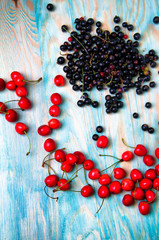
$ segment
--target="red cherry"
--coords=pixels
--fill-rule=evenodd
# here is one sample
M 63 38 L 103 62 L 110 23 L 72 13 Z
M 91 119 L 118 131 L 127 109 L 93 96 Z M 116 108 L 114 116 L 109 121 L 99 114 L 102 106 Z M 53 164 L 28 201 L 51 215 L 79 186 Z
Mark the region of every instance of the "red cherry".
M 63 76 L 59 75 L 57 75 L 56 77 L 55 75 L 54 81 L 55 85 L 59 87 L 64 85 L 65 84 L 65 80 Z
M 70 43 L 72 41 L 72 37 L 69 37 L 68 40 Z
M 60 112 L 60 108 L 56 105 L 52 105 L 49 109 L 49 112 L 50 116 L 55 117 L 59 116 Z
M 122 200 L 123 205 L 126 206 L 130 206 L 134 203 L 134 199 L 131 195 L 127 194 L 125 195 L 124 196 Z
M 57 175 L 50 175 L 46 177 L 44 181 L 47 187 L 53 187 L 57 186 L 58 181 L 59 179 Z
M 151 180 L 146 178 L 144 178 L 140 181 L 140 185 L 139 183 L 140 187 L 144 190 L 147 190 L 152 188 L 152 184 L 153 185 Z
M 55 151 L 54 157 L 57 162 L 64 162 L 66 159 L 66 153 L 61 149 L 59 149 Z
M 57 185 L 60 190 L 67 191 L 69 188 L 69 184 L 66 179 L 63 178 L 58 181 Z
M 157 175 L 159 175 L 159 164 L 155 166 L 155 170 Z
M 0 114 L 2 114 L 6 112 L 7 106 L 2 102 L 0 102 Z
M 97 147 L 102 148 L 106 148 L 108 144 L 108 138 L 105 136 L 103 135 L 99 137 L 96 143 Z
M 133 169 L 130 174 L 131 179 L 135 182 L 141 181 L 143 177 L 141 172 L 137 169 Z
M 24 133 L 28 131 L 28 130 L 27 126 L 23 123 L 22 122 L 18 122 L 17 124 L 16 122 L 15 128 L 16 132 L 21 135 L 26 134 Z
M 54 140 L 50 138 L 49 138 L 47 139 L 46 139 L 44 143 L 44 147 L 45 151 L 50 152 L 54 151 L 56 148 L 56 144 Z
M 157 175 L 155 170 L 153 169 L 148 169 L 145 173 L 145 178 L 147 178 L 153 180 L 155 179 Z
M 105 73 L 106 72 L 100 72 L 100 76 L 103 77 L 104 77 Z
M 17 87 L 16 90 L 16 95 L 19 97 L 23 97 L 27 96 L 27 89 L 24 87 Z
M 14 79 L 15 85 L 21 87 L 25 85 L 25 81 L 23 76 L 21 75 L 19 76 Z
M 156 194 L 151 190 L 147 190 L 145 194 L 145 197 L 148 203 L 153 203 L 156 199 Z
M 18 103 L 18 104 L 21 109 L 25 109 L 26 110 L 31 108 L 31 103 L 29 99 L 25 97 L 21 97 Z
M 8 109 L 5 115 L 5 119 L 9 122 L 13 122 L 17 121 L 18 117 L 18 116 L 17 112 L 11 109 Z
M 6 85 L 5 81 L 1 78 L 0 79 L 0 91 L 4 90 Z
M 84 169 L 87 170 L 92 170 L 94 167 L 95 166 L 93 161 L 91 160 L 85 160 L 83 164 Z
M 109 188 L 106 186 L 100 186 L 98 190 L 98 196 L 101 198 L 105 198 L 109 197 Z
M 153 188 L 158 191 L 159 189 L 159 178 L 156 178 L 153 182 Z
M 81 191 L 81 195 L 84 197 L 88 197 L 92 195 L 93 195 L 94 191 L 92 187 L 93 186 L 87 185 L 83 187 L 82 187 Z
M 95 168 L 91 170 L 90 171 L 88 175 L 88 176 L 91 180 L 95 180 L 99 179 L 100 175 L 99 169 Z
M 149 203 L 145 201 L 141 201 L 138 206 L 139 212 L 143 215 L 147 215 L 150 211 L 150 207 Z
M 56 105 L 60 105 L 62 101 L 62 99 L 61 95 L 57 93 L 53 93 L 50 98 L 51 102 Z
M 61 170 L 67 172 L 68 173 L 72 171 L 73 167 L 74 166 L 70 164 L 66 161 L 65 161 L 63 162 L 62 162 L 61 166 Z
M 110 183 L 109 189 L 112 194 L 119 194 L 121 191 L 121 185 L 119 181 L 114 181 Z
M 114 171 L 114 178 L 119 179 L 121 179 L 125 177 L 126 175 L 126 173 L 124 169 L 122 168 L 115 168 Z
M 151 166 L 155 164 L 155 160 L 153 156 L 149 155 L 145 155 L 143 158 L 143 162 L 144 162 L 146 166 Z
M 13 81 L 8 81 L 6 84 L 6 88 L 9 90 L 14 91 L 16 88 L 15 82 Z
M 145 156 L 147 153 L 147 149 L 145 148 L 146 147 L 140 144 L 138 144 L 135 149 L 134 152 L 137 156 Z
M 49 120 L 48 124 L 51 129 L 56 129 L 60 128 L 61 124 L 59 120 L 54 118 L 53 118 Z
M 155 153 L 156 156 L 159 160 L 159 148 L 156 148 Z
M 134 189 L 135 185 L 133 181 L 130 179 L 126 178 L 122 180 L 121 185 L 121 186 L 124 191 L 132 191 Z
M 82 164 L 85 160 L 85 156 L 82 152 L 78 151 L 76 151 L 73 153 L 78 159 L 77 164 Z
M 104 174 L 100 176 L 98 180 L 99 184 L 104 185 L 109 185 L 111 183 L 111 179 L 109 175 L 108 174 Z
M 74 165 L 76 162 L 77 164 L 78 158 L 73 154 L 70 153 L 66 155 L 66 160 L 69 164 Z
M 128 37 L 129 36 L 125 34 L 123 38 L 126 40 Z
M 145 196 L 145 194 L 143 190 L 141 188 L 137 187 L 131 192 L 131 195 L 137 200 L 143 200 Z
M 21 74 L 19 72 L 15 71 L 14 70 L 11 74 L 11 78 L 12 80 L 16 79 L 16 78 L 21 76 Z
M 133 159 L 133 153 L 130 151 L 125 151 L 122 155 L 122 160 L 125 161 L 129 161 Z
M 41 125 L 38 129 L 38 134 L 42 136 L 46 136 L 50 134 L 51 132 L 51 128 L 47 125 Z

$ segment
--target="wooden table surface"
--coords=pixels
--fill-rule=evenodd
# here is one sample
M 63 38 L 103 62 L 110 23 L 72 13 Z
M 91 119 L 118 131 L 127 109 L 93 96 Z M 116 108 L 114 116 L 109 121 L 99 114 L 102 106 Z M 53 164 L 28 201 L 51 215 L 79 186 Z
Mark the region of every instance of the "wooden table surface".
M 17 9 L 11 0 L 0 0 L 0 77 L 10 81 L 10 72 L 17 69 L 28 79 L 36 79 L 43 76 L 43 81 L 36 86 L 28 86 L 29 97 L 33 103 L 33 108 L 20 114 L 20 120 L 28 124 L 30 137 L 32 142 L 32 150 L 30 156 L 25 155 L 28 144 L 26 137 L 15 134 L 14 125 L 4 120 L 4 116 L 0 116 L 0 207 L 0 240 L 17 240 L 42 240 L 81 239 L 93 240 L 100 239 L 125 240 L 134 239 L 155 240 L 159 239 L 159 200 L 151 206 L 151 213 L 147 216 L 140 215 L 136 203 L 134 207 L 127 208 L 122 205 L 122 199 L 123 193 L 116 196 L 112 196 L 106 200 L 100 213 L 95 214 L 101 203 L 97 194 L 89 199 L 82 198 L 79 193 L 60 193 L 58 203 L 50 199 L 43 193 L 44 179 L 47 175 L 47 171 L 40 166 L 45 153 L 43 147 L 44 138 L 37 134 L 38 126 L 47 123 L 50 118 L 48 114 L 48 109 L 51 104 L 49 98 L 52 92 L 59 91 L 65 100 L 61 106 L 62 112 L 59 119 L 62 123 L 62 128 L 52 133 L 51 137 L 56 140 L 59 148 L 66 147 L 68 152 L 79 150 L 83 151 L 87 157 L 95 161 L 100 170 L 114 162 L 112 158 L 99 158 L 98 153 L 104 153 L 119 156 L 126 149 L 120 140 L 123 136 L 130 146 L 140 143 L 145 144 L 152 155 L 158 143 L 157 133 L 151 135 L 143 132 L 139 127 L 145 122 L 157 129 L 157 123 L 159 119 L 159 105 L 157 101 L 159 97 L 158 86 L 142 96 L 137 96 L 133 90 L 123 94 L 125 106 L 119 114 L 105 115 L 104 100 L 105 92 L 92 91 L 91 97 L 99 100 L 101 104 L 97 110 L 89 107 L 81 109 L 75 105 L 81 94 L 73 92 L 69 84 L 62 88 L 57 88 L 53 83 L 54 76 L 62 73 L 62 68 L 56 64 L 56 60 L 59 55 L 59 46 L 69 35 L 61 32 L 60 25 L 67 24 L 71 28 L 75 18 L 81 16 L 92 17 L 103 22 L 103 28 L 110 29 L 114 28 L 113 17 L 118 14 L 123 21 L 127 21 L 135 25 L 135 32 L 140 32 L 142 36 L 140 47 L 141 52 L 154 48 L 159 55 L 159 26 L 152 23 L 153 16 L 159 15 L 159 1 L 155 0 L 56 0 L 50 0 L 56 7 L 55 11 L 49 13 L 46 8 L 48 0 L 19 0 Z M 95 131 L 95 127 L 100 124 L 105 128 L 104 134 L 108 136 L 111 142 L 110 146 L 104 150 L 97 149 L 91 137 Z M 128 171 L 137 167 L 143 171 L 148 168 L 143 165 L 142 158 L 137 158 L 132 161 L 123 165 Z M 15 93 L 6 90 L 0 93 L 0 101 L 5 101 L 16 98 Z M 80 188 L 85 184 L 82 174 L 80 179 L 75 180 L 76 186 Z M 158 67 L 152 70 L 152 80 L 158 81 Z M 152 101 L 153 108 L 145 110 L 144 105 L 147 101 Z M 132 114 L 135 110 L 140 114 L 140 118 L 136 120 L 132 119 Z M 17 103 L 10 103 L 11 108 Z M 54 164 L 55 169 L 58 170 L 58 165 Z M 98 183 L 92 183 L 96 188 Z M 131 38 L 133 33 L 129 32 Z

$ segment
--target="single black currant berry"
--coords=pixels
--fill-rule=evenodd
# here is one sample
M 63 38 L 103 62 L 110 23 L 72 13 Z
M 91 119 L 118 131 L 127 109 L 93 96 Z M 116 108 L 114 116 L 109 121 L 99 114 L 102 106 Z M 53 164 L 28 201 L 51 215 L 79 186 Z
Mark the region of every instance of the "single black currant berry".
M 144 85 L 143 87 L 142 85 L 142 91 L 146 92 L 147 91 L 149 90 L 149 86 L 148 85 Z
M 155 16 L 153 19 L 153 21 L 155 24 L 159 24 L 159 16 Z
M 148 53 L 150 56 L 154 56 L 155 54 L 155 53 L 154 49 L 149 50 L 149 53 Z
M 64 32 L 67 32 L 68 31 L 68 27 L 66 25 L 62 25 L 61 29 L 63 33 Z
M 133 118 L 137 119 L 139 116 L 139 114 L 135 112 L 133 114 Z
M 153 61 L 151 62 L 150 63 L 151 68 L 155 68 L 157 64 L 157 63 Z
M 151 108 L 152 104 L 149 102 L 148 101 L 145 105 L 146 108 Z
M 61 65 L 65 63 L 65 59 L 63 57 L 59 57 L 57 60 L 57 64 L 60 64 Z
M 121 99 L 122 97 L 122 93 L 116 93 L 116 95 L 117 99 Z
M 127 28 L 127 24 L 128 26 L 127 22 L 123 22 L 122 25 L 123 28 Z
M 53 4 L 49 3 L 48 5 L 47 3 L 47 10 L 50 11 L 54 11 L 55 8 Z
M 96 129 L 97 132 L 99 133 L 103 132 L 103 127 L 101 126 L 97 126 Z
M 143 124 L 141 127 L 143 131 L 147 131 L 148 129 L 148 125 L 147 124 Z
M 92 100 L 90 98 L 86 98 L 85 101 L 86 106 L 87 105 L 91 105 L 92 104 Z
M 150 87 L 153 88 L 157 85 L 156 84 L 154 81 L 151 81 L 149 84 Z
M 119 16 L 115 16 L 113 20 L 114 20 L 115 23 L 119 23 L 120 21 L 120 17 Z
M 150 127 L 149 126 L 148 131 L 150 134 L 154 133 L 154 128 Z
M 129 24 L 127 27 L 128 30 L 131 31 L 135 28 L 134 27 L 132 24 Z
M 97 134 L 94 134 L 92 137 L 93 140 L 97 141 L 99 137 Z
M 83 107 L 84 105 L 84 101 L 80 100 L 77 102 L 77 104 L 79 107 Z
M 111 109 L 109 108 L 107 108 L 106 111 L 107 114 L 111 113 Z
M 96 101 L 94 101 L 93 103 L 92 101 L 92 106 L 93 108 L 97 108 L 99 105 L 100 104 Z
M 102 25 L 100 21 L 96 22 L 96 25 L 98 28 L 102 26 L 100 25 Z
M 139 40 L 141 37 L 140 33 L 135 33 L 133 36 L 135 40 Z

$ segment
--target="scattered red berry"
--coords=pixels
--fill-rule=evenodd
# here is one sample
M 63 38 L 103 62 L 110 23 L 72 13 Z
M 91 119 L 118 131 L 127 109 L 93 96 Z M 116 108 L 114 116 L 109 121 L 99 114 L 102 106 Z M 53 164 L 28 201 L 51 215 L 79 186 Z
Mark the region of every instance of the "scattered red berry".
M 57 184 L 58 188 L 63 191 L 67 191 L 69 188 L 69 184 L 66 179 L 63 178 L 59 180 Z
M 140 186 L 143 190 L 147 190 L 152 188 L 152 184 L 153 185 L 151 180 L 147 178 L 143 178 L 140 182 L 139 186 L 140 184 Z
M 19 72 L 15 71 L 14 70 L 11 74 L 11 79 L 14 80 L 18 77 L 22 76 L 21 75 Z
M 59 120 L 54 118 L 53 118 L 49 120 L 48 124 L 51 129 L 57 129 L 61 127 L 61 124 Z
M 19 97 L 26 97 L 27 95 L 27 89 L 24 87 L 17 87 L 16 90 L 16 95 Z
M 14 91 L 16 88 L 15 82 L 13 81 L 8 81 L 6 84 L 6 88 L 11 91 Z
M 21 76 L 16 77 L 13 81 L 15 82 L 15 85 L 21 87 L 25 85 L 25 81 L 23 76 L 19 75 Z
M 68 40 L 70 43 L 72 41 L 72 37 L 69 37 Z
M 143 162 L 144 162 L 146 166 L 151 166 L 155 164 L 155 160 L 153 156 L 149 155 L 145 155 L 143 158 Z
M 143 200 L 145 198 L 145 194 L 143 190 L 141 188 L 137 187 L 131 192 L 131 195 L 137 200 Z
M 82 164 L 85 160 L 85 156 L 82 152 L 78 151 L 75 151 L 73 154 L 78 158 L 77 163 L 78 164 Z
M 124 196 L 122 200 L 123 205 L 125 206 L 129 206 L 133 205 L 134 201 L 134 199 L 131 195 L 128 194 L 124 195 Z
M 134 189 L 135 185 L 133 181 L 130 179 L 126 178 L 122 180 L 121 185 L 121 186 L 124 191 L 132 191 Z
M 66 160 L 69 164 L 74 165 L 76 162 L 77 164 L 78 159 L 74 154 L 70 153 L 66 155 Z
M 141 181 L 143 177 L 141 172 L 137 169 L 133 169 L 130 174 L 131 179 L 135 182 L 137 182 Z
M 150 211 L 150 207 L 149 203 L 145 201 L 141 201 L 138 206 L 138 208 L 141 214 L 143 215 L 147 215 Z
M 155 166 L 155 170 L 157 175 L 159 175 L 159 164 Z
M 129 161 L 133 159 L 133 153 L 130 151 L 125 151 L 122 155 L 122 160 L 125 161 Z
M 99 169 L 95 168 L 93 169 L 89 172 L 88 176 L 91 180 L 95 180 L 99 179 L 100 175 Z
M 38 129 L 38 134 L 42 136 L 46 136 L 50 134 L 51 132 L 51 128 L 47 125 L 41 125 Z
M 2 114 L 6 112 L 7 106 L 2 102 L 0 102 L 0 114 Z
M 64 162 L 66 159 L 66 153 L 61 149 L 59 149 L 55 151 L 54 157 L 57 162 Z
M 57 186 L 58 181 L 59 179 L 57 175 L 50 175 L 46 177 L 44 181 L 47 187 L 53 187 Z
M 137 156 L 145 156 L 147 153 L 147 149 L 145 148 L 146 147 L 140 144 L 138 144 L 135 149 L 134 152 Z
M 6 86 L 6 85 L 5 81 L 1 78 L 0 79 L 0 91 L 4 90 Z
M 124 169 L 122 168 L 115 168 L 114 171 L 114 178 L 119 179 L 123 179 L 126 175 L 126 173 Z
M 156 194 L 151 190 L 147 190 L 145 194 L 145 197 L 148 203 L 153 203 L 156 199 Z
M 145 178 L 147 178 L 153 180 L 155 179 L 157 175 L 155 170 L 153 169 L 148 169 L 145 173 Z
M 121 185 L 119 181 L 114 181 L 110 183 L 109 189 L 112 194 L 119 194 L 121 191 Z
M 49 138 L 47 139 L 46 139 L 44 143 L 44 147 L 45 151 L 50 152 L 54 151 L 56 148 L 56 144 L 54 140 L 50 138 Z
M 68 173 L 72 171 L 73 167 L 74 166 L 70 164 L 66 161 L 65 161 L 63 162 L 62 162 L 61 166 L 61 170 L 67 172 Z
M 81 195 L 84 197 L 88 197 L 92 195 L 93 195 L 94 191 L 92 187 L 93 186 L 88 185 L 84 186 L 81 190 Z
M 156 148 L 155 153 L 156 156 L 159 160 L 159 148 Z
M 15 128 L 16 132 L 21 135 L 26 134 L 24 133 L 28 131 L 28 130 L 27 126 L 25 126 L 27 125 L 21 122 L 17 122 L 19 123 L 16 123 Z
M 109 175 L 108 174 L 104 174 L 100 176 L 98 180 L 99 184 L 104 185 L 109 185 L 111 183 L 111 179 Z
M 91 160 L 85 160 L 83 164 L 84 169 L 87 170 L 92 170 L 94 167 L 95 166 L 93 161 Z
M 158 191 L 159 189 L 159 178 L 156 178 L 153 182 L 153 188 Z
M 65 84 L 65 80 L 63 76 L 59 75 L 57 75 L 54 79 L 54 81 L 55 85 L 59 87 L 64 85 Z
M 57 93 L 54 93 L 52 94 L 50 99 L 52 103 L 56 105 L 60 105 L 62 101 L 62 99 L 61 95 Z
M 31 104 L 30 100 L 26 97 L 21 97 L 18 103 L 19 107 L 22 109 L 23 109 L 27 110 L 31 108 Z
M 98 190 L 98 196 L 101 198 L 105 198 L 109 197 L 109 188 L 106 186 L 100 186 Z
M 60 112 L 60 108 L 56 105 L 52 105 L 49 109 L 49 113 L 52 117 L 56 117 L 59 116 Z
M 124 37 L 125 41 L 128 37 L 128 35 L 125 34 Z
M 99 137 L 96 143 L 97 147 L 102 148 L 106 148 L 108 144 L 108 138 L 105 136 L 103 135 Z
M 18 116 L 17 112 L 11 109 L 8 109 L 5 115 L 5 119 L 9 122 L 13 122 L 17 121 L 18 117 Z

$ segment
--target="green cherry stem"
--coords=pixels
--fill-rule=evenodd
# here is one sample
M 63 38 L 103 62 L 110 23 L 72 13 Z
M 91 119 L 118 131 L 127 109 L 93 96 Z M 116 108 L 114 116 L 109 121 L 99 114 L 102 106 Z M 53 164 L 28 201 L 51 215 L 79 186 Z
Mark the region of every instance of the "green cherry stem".
M 96 213 L 96 214 L 100 211 L 102 207 L 104 202 L 104 197 L 102 201 L 102 202 L 97 212 Z
M 6 104 L 7 103 L 17 101 L 19 102 L 19 100 L 11 100 L 4 102 L 0 107 L 0 111 L 2 107 L 2 106 Z
M 54 199 L 57 201 L 58 199 L 58 197 L 54 197 L 56 198 L 50 196 L 46 191 L 47 184 L 46 186 L 45 184 L 44 191 L 45 193 L 49 198 Z
M 131 148 L 135 149 L 135 147 L 130 146 L 126 144 L 124 139 L 122 137 L 122 141 L 124 145 L 130 148 Z
M 87 182 L 86 172 L 84 168 L 84 176 L 86 184 L 89 185 L 88 180 Z
M 111 165 L 107 168 L 106 168 L 99 172 L 102 172 L 109 169 L 110 168 L 115 165 L 118 165 L 121 161 L 121 160 Z
M 49 167 L 53 172 L 56 176 L 56 174 L 54 170 L 49 164 L 45 163 L 45 165 Z M 49 173 L 49 175 L 50 175 L 50 174 Z
M 118 160 L 122 161 L 122 159 L 120 159 L 116 157 L 115 157 L 112 155 L 107 155 L 99 154 L 99 156 L 106 156 L 114 158 Z
M 76 178 L 78 177 L 76 175 L 74 178 L 70 178 L 66 183 L 61 186 L 62 187 L 68 183 L 72 181 Z M 59 187 L 58 187 L 52 191 L 55 192 L 58 190 L 63 191 L 59 189 L 61 188 Z
M 27 133 L 24 131 L 24 133 L 27 137 L 29 142 L 29 151 L 26 153 L 27 157 L 30 153 L 31 149 L 31 142 L 29 137 Z

